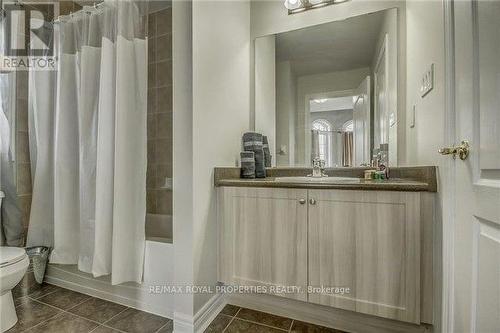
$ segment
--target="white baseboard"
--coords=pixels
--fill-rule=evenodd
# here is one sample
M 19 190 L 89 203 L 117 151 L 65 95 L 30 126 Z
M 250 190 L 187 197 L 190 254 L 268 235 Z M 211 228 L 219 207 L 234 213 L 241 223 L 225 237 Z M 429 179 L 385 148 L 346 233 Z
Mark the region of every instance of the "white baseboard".
M 358 313 L 299 301 L 271 295 L 259 294 L 234 294 L 227 297 L 227 302 L 234 305 L 285 317 L 314 324 L 354 333 L 427 333 L 432 332 L 432 326 L 428 325 L 417 325 Z
M 150 294 L 145 286 L 131 284 L 113 285 L 107 280 L 100 278 L 95 279 L 88 274 L 80 272 L 71 267 L 66 267 L 62 268 L 55 265 L 49 265 L 45 277 L 45 282 L 64 288 L 116 303 L 161 316 L 169 318 L 173 318 L 173 295 L 163 294 L 158 295 Z
M 196 314 L 194 320 L 194 327 L 196 333 L 202 333 L 222 310 L 227 303 L 226 298 L 224 294 L 215 294 Z
M 221 294 L 216 294 L 211 297 L 209 301 L 193 316 L 186 315 L 178 312 L 174 313 L 174 329 L 175 333 L 200 333 L 204 332 L 209 325 L 221 311 L 227 303 L 226 300 L 225 295 Z
M 193 333 L 194 331 L 194 317 L 192 316 L 177 312 L 175 312 L 173 317 L 174 323 L 174 332 L 177 333 Z

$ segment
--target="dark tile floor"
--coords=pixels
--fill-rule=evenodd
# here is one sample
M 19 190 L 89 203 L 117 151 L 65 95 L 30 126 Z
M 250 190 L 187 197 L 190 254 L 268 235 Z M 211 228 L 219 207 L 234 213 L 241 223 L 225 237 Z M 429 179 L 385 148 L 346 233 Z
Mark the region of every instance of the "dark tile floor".
M 204 332 L 217 333 L 281 333 L 285 332 L 302 333 L 346 333 L 342 331 L 315 325 L 291 319 L 262 312 L 239 307 L 232 305 L 227 305 Z
M 115 333 L 119 332 L 134 333 L 164 333 L 173 332 L 173 322 L 169 319 L 110 302 L 48 284 L 37 285 L 32 272 L 28 272 L 21 282 L 12 290 L 18 318 L 17 324 L 6 332 L 51 333 Z
M 34 333 L 118 333 L 173 333 L 173 324 L 172 320 L 107 301 L 89 296 L 45 283 L 41 285 L 37 284 L 32 272 L 28 272 L 21 282 L 14 288 L 13 293 L 19 323 L 6 332 L 13 333 L 21 332 Z M 230 305 L 226 305 L 205 331 L 212 333 L 281 333 L 285 332 L 300 333 L 346 333 L 341 331 L 314 325 L 275 315 Z

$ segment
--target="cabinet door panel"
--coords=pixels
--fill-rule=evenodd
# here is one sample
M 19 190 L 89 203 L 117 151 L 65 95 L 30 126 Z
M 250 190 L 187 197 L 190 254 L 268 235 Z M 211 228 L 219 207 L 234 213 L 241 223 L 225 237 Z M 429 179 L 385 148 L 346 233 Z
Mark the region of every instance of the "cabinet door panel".
M 420 288 L 420 233 L 419 194 L 404 192 L 385 192 L 318 190 L 310 190 L 309 197 L 316 200 L 316 205 L 309 205 L 309 285 L 313 287 L 340 287 L 349 288 L 350 292 L 344 294 L 332 293 L 319 288 L 309 294 L 309 301 L 316 303 L 374 315 L 417 323 L 419 322 Z
M 270 287 L 275 286 L 296 286 L 302 288 L 302 293 L 284 293 L 277 291 L 273 294 L 303 300 L 307 299 L 306 287 L 307 283 L 307 205 L 299 203 L 299 199 L 307 199 L 307 191 L 294 189 L 229 188 L 225 187 L 219 191 L 219 273 L 219 281 L 227 283 L 254 286 L 258 285 Z

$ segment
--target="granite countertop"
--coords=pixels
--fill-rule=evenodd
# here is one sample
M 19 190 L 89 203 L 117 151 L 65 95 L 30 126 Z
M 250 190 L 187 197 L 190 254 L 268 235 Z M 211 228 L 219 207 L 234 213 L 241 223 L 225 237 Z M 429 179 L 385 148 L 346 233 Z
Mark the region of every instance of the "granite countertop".
M 327 169 L 326 173 L 329 177 L 318 179 L 300 179 L 311 173 L 309 168 L 271 168 L 267 169 L 267 173 L 270 177 L 258 179 L 244 179 L 240 178 L 240 168 L 215 168 L 214 183 L 216 187 L 224 186 L 237 187 L 258 187 L 324 189 L 367 190 L 429 192 L 437 192 L 436 171 L 436 167 L 405 167 L 403 168 L 391 168 L 391 174 L 393 175 L 390 179 L 382 180 L 366 180 L 362 176 L 366 168 L 341 168 Z M 288 182 L 287 177 L 291 177 Z
M 362 190 L 380 190 L 403 191 L 428 191 L 429 187 L 427 183 L 416 181 L 401 179 L 373 180 L 357 179 L 358 182 L 333 181 L 325 178 L 324 182 L 319 181 L 309 182 L 305 181 L 303 182 L 295 181 L 287 182 L 282 180 L 276 181 L 275 177 L 270 177 L 262 179 L 220 179 L 216 185 L 217 186 L 248 187 L 267 187 L 290 188 L 324 189 L 339 189 Z

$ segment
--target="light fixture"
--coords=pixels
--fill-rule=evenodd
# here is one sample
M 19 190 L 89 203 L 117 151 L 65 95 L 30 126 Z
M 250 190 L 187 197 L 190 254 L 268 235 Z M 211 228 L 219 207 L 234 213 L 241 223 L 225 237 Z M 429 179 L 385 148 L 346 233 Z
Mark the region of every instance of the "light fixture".
M 300 0 L 285 0 L 284 3 L 285 9 L 286 7 L 289 11 L 298 9 L 302 5 L 302 1 Z
M 323 104 L 323 103 L 327 102 L 328 99 L 324 98 L 319 98 L 321 99 L 314 99 L 314 102 L 319 104 Z
M 285 0 L 284 3 L 285 8 L 288 10 L 288 14 L 292 14 L 308 10 L 322 7 L 335 4 L 338 4 L 349 1 L 351 0 Z
M 308 1 L 311 6 L 313 6 L 321 4 L 325 1 L 323 0 L 310 0 Z

